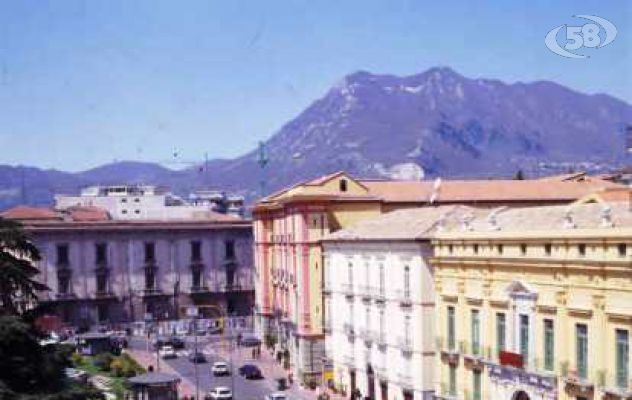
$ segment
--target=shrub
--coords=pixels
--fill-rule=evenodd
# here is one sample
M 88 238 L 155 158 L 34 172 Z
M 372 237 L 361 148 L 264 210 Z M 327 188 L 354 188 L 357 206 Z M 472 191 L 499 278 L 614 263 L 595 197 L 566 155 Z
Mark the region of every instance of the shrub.
M 107 353 L 101 353 L 94 357 L 95 358 L 93 363 L 95 367 L 96 367 L 103 371 L 108 372 L 109 372 L 110 368 L 110 366 L 114 358 L 113 354 Z
M 75 367 L 81 366 L 84 362 L 84 358 L 77 352 L 75 352 L 71 354 L 71 358 L 70 356 L 72 362 Z

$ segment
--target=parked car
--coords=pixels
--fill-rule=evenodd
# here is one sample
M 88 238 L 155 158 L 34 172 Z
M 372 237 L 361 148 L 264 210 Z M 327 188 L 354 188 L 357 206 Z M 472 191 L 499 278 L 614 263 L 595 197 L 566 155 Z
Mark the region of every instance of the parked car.
M 170 344 L 169 339 L 169 338 L 163 336 L 159 336 L 153 341 L 153 345 L 154 349 L 159 349 L 166 345 Z
M 159 351 L 159 354 L 162 359 L 170 359 L 177 358 L 177 355 L 175 350 L 172 346 L 168 345 L 165 345 L 167 346 L 163 346 Z
M 173 336 L 169 339 L 171 346 L 175 349 L 184 349 L 185 347 L 185 341 L 181 338 L 177 336 Z
M 243 376 L 247 379 L 263 379 L 263 376 L 261 371 L 256 365 L 250 364 L 243 364 L 239 369 L 239 374 Z
M 285 393 L 282 393 L 278 392 L 276 393 L 272 393 L 265 396 L 265 400 L 288 400 L 288 399 Z
M 211 369 L 214 376 L 223 376 L 230 375 L 230 370 L 228 364 L 224 362 L 215 362 L 212 367 Z
M 232 400 L 232 391 L 227 387 L 216 387 L 209 392 L 209 394 L 205 396 L 205 400 Z
M 192 352 L 189 356 L 189 361 L 193 363 L 205 363 L 207 362 L 206 358 L 204 354 L 200 352 Z

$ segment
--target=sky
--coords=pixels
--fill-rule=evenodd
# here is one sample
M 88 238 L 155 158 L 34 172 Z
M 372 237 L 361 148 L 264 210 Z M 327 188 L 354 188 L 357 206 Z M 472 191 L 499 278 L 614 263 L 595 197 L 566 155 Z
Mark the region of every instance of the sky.
M 495 78 L 510 82 L 549 79 L 586 93 L 606 93 L 632 103 L 632 2 L 624 0 L 596 1 L 503 1 L 339 0 L 335 1 L 91 0 L 1 0 L 0 5 L 0 164 L 23 165 L 79 171 L 117 160 L 135 160 L 161 163 L 168 167 L 181 168 L 205 158 L 233 158 L 255 148 L 259 140 L 265 140 L 326 92 L 346 75 L 359 70 L 400 75 L 416 74 L 435 66 L 448 66 L 469 78 Z M 604 48 L 576 51 L 591 58 L 569 59 L 554 54 L 544 46 L 545 34 L 559 25 L 580 26 L 589 21 L 572 17 L 579 14 L 596 15 L 610 20 L 619 29 L 616 40 Z

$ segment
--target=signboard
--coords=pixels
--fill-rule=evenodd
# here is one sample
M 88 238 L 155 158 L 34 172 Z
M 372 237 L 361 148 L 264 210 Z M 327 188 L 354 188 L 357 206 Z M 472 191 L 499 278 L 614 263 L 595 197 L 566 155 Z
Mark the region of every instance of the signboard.
M 500 351 L 499 356 L 500 364 L 504 366 L 511 366 L 517 368 L 523 368 L 523 359 L 522 355 L 518 353 L 514 353 L 506 351 Z

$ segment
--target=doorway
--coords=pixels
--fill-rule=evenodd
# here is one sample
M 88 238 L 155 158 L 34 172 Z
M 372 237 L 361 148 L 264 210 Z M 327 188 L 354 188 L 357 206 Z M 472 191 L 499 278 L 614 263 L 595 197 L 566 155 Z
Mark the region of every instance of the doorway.
M 512 398 L 512 400 L 530 400 L 530 398 L 526 392 L 522 391 L 517 391 Z
M 368 398 L 371 400 L 375 400 L 375 376 L 374 371 L 370 363 L 367 366 L 367 378 L 368 394 Z
M 386 381 L 382 381 L 380 382 L 381 400 L 388 400 L 388 384 Z

